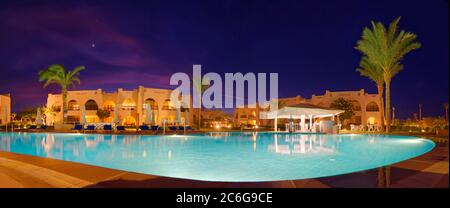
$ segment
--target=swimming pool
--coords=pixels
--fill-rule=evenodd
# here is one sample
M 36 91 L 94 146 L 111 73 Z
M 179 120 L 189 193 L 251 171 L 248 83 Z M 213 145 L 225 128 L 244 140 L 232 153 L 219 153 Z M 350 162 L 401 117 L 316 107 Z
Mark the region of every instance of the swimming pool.
M 335 135 L 271 133 L 242 133 L 213 133 L 185 136 L 181 135 L 165 136 L 113 135 L 89 134 L 29 133 L 0 133 L 0 151 L 6 151 L 75 162 L 141 173 L 181 178 L 211 181 L 269 181 L 303 179 L 330 176 L 371 169 L 395 163 L 421 155 L 431 150 L 435 145 L 432 141 L 416 137 L 377 135 L 357 135 L 349 134 Z

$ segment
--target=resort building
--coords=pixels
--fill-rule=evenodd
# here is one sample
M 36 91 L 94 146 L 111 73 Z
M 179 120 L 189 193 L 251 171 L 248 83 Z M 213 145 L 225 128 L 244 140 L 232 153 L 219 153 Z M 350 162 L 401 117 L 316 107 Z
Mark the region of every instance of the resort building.
M 140 85 L 137 89 L 131 90 L 125 90 L 121 88 L 114 92 L 106 92 L 101 89 L 93 90 L 69 91 L 67 100 L 68 102 L 68 110 L 67 117 L 68 123 L 80 123 L 83 110 L 85 114 L 86 123 L 114 123 L 114 118 L 116 114 L 121 125 L 130 126 L 134 126 L 142 124 L 146 121 L 146 110 L 149 106 L 152 110 L 153 120 L 152 124 L 162 125 L 163 121 L 168 125 L 177 123 L 177 110 L 172 104 L 170 100 L 171 90 L 166 89 L 146 88 Z M 47 107 L 51 107 L 54 111 L 53 115 L 47 115 L 47 125 L 61 124 L 63 120 L 63 103 L 61 94 L 49 94 L 47 100 Z M 180 114 L 182 123 L 186 122 L 189 126 L 195 118 L 194 112 L 186 108 L 180 108 Z M 109 112 L 109 116 L 102 118 L 99 117 L 99 111 L 105 111 Z M 187 114 L 188 119 L 184 120 Z
M 249 108 L 248 106 L 244 106 L 241 108 L 236 108 L 234 114 L 234 122 L 235 126 L 264 126 L 273 125 L 270 121 L 265 119 L 261 119 L 258 115 L 262 112 L 266 112 L 270 109 L 268 108 L 263 109 L 258 105 L 256 105 L 256 108 Z M 293 105 L 295 104 L 307 102 L 306 99 L 305 99 L 300 96 L 295 96 L 297 97 L 280 98 L 278 99 L 279 105 L 280 106 Z
M 202 127 L 219 129 L 222 128 L 231 128 L 233 125 L 233 115 L 229 114 L 222 110 L 214 109 L 202 109 L 201 116 Z
M 325 107 L 329 107 L 331 103 L 335 100 L 339 98 L 343 98 L 347 100 L 352 100 L 354 107 L 354 111 L 355 115 L 349 120 L 345 122 L 348 124 L 363 125 L 372 124 L 381 124 L 381 120 L 379 110 L 380 110 L 380 106 L 378 94 L 370 94 L 366 93 L 364 89 L 357 91 L 344 91 L 332 92 L 327 90 L 324 95 L 313 95 L 309 101 L 312 104 Z
M 364 89 L 357 91 L 337 91 L 333 92 L 328 90 L 322 95 L 312 95 L 312 97 L 308 99 L 300 96 L 285 98 L 278 98 L 279 108 L 283 106 L 289 106 L 301 104 L 309 104 L 326 108 L 329 108 L 332 102 L 339 98 L 343 98 L 353 102 L 355 115 L 350 119 L 345 121 L 345 124 L 365 125 L 372 124 L 380 124 L 381 120 L 379 112 L 380 106 L 378 94 L 372 94 L 366 93 Z M 258 116 L 262 112 L 267 112 L 269 109 L 261 109 L 258 104 L 255 108 L 237 108 L 235 111 L 235 126 L 249 125 L 266 126 L 274 126 L 273 121 L 262 119 Z
M 11 116 L 11 99 L 9 94 L 5 95 L 0 95 L 0 125 L 4 125 L 10 122 Z

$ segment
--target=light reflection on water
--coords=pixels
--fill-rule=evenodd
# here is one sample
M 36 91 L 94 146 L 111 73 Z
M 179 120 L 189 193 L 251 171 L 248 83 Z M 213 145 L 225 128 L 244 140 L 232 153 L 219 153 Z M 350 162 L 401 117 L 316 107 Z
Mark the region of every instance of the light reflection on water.
M 59 159 L 87 164 L 157 175 L 213 181 L 263 181 L 310 178 L 334 175 L 369 169 L 397 162 L 417 156 L 431 150 L 435 144 L 428 140 L 411 137 L 376 135 L 338 135 L 267 133 L 245 132 L 247 133 L 210 133 L 201 135 L 151 136 L 126 135 L 78 134 L 29 133 L 0 133 L 0 151 L 5 151 Z

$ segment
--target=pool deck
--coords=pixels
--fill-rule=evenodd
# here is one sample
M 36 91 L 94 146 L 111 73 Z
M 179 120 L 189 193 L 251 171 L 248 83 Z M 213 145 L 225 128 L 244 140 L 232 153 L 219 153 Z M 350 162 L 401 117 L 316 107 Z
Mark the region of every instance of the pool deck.
M 237 188 L 241 187 L 264 188 L 322 188 L 345 187 L 363 187 L 368 188 L 377 187 L 377 170 L 372 170 L 336 176 L 314 179 L 265 182 L 212 182 L 189 180 L 142 174 L 112 169 L 53 159 L 0 151 L 0 187 L 7 188 L 46 188 L 50 187 L 73 188 L 184 188 Z M 448 142 L 438 144 L 433 150 L 421 156 L 395 164 L 391 166 L 391 187 L 396 188 L 449 188 Z

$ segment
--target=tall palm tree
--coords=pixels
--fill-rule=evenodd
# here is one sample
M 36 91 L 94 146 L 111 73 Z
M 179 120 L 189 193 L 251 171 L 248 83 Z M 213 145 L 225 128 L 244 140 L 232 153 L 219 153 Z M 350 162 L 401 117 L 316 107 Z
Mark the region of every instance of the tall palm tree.
M 449 114 L 448 116 L 449 103 L 446 103 L 442 106 L 444 106 L 445 114 L 445 120 L 448 124 L 449 121 L 448 118 Z
M 209 85 L 204 85 L 201 79 L 200 82 L 197 82 L 195 79 L 193 82 L 193 86 L 198 93 L 199 91 L 199 101 L 198 101 L 200 104 L 198 111 L 198 129 L 202 128 L 201 127 L 202 117 L 201 118 L 202 110 L 202 96 L 205 91 L 211 86 Z M 209 82 L 209 80 L 205 78 L 208 82 Z
M 370 61 L 367 57 L 363 57 L 360 62 L 360 68 L 357 69 L 361 76 L 364 76 L 368 78 L 373 81 L 376 85 L 378 93 L 380 106 L 380 119 L 382 130 L 383 132 L 384 128 L 384 104 L 383 100 L 384 86 L 384 73 L 382 69 L 376 65 L 370 62 Z
M 414 33 L 403 31 L 405 30 L 398 31 L 397 28 L 400 18 L 396 18 L 387 29 L 381 22 L 372 22 L 372 28 L 364 28 L 362 35 L 362 39 L 357 42 L 356 48 L 374 64 L 383 70 L 384 77 L 384 81 L 386 85 L 386 104 L 385 109 L 386 125 L 386 131 L 390 132 L 391 119 L 390 112 L 391 108 L 390 103 L 390 87 L 392 78 L 400 72 L 403 68 L 400 62 L 406 54 L 421 47 L 420 43 L 416 41 L 417 37 Z
M 57 64 L 53 64 L 46 69 L 39 72 L 39 81 L 44 82 L 44 88 L 51 84 L 56 84 L 60 85 L 63 99 L 63 120 L 64 124 L 67 123 L 67 116 L 68 106 L 67 102 L 68 88 L 77 86 L 75 85 L 80 83 L 79 72 L 86 68 L 83 66 L 79 66 L 75 68 L 71 71 L 67 71 L 62 65 Z

